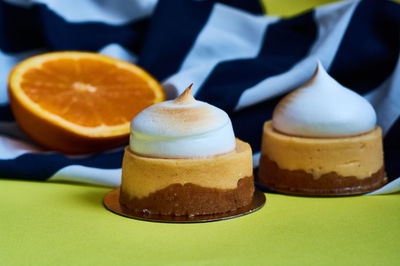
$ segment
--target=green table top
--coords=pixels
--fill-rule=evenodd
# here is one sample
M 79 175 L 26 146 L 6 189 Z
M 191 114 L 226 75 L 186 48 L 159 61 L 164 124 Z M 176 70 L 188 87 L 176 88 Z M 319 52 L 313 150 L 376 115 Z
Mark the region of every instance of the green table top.
M 188 224 L 170 224 L 139 221 L 116 215 L 105 209 L 102 204 L 103 198 L 112 188 L 96 187 L 71 184 L 0 180 L 0 265 L 121 265 L 130 264 L 141 265 L 145 264 L 162 265 L 258 265 L 262 263 L 276 265 L 306 264 L 311 265 L 400 265 L 400 194 L 373 196 L 359 196 L 330 198 L 298 197 L 266 193 L 267 203 L 262 209 L 252 214 L 229 220 L 208 223 Z

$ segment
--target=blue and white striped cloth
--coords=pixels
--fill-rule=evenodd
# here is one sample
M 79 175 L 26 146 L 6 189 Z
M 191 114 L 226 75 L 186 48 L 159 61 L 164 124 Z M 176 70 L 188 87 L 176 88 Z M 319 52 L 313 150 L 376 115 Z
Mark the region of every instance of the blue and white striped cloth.
M 257 167 L 260 148 L 263 122 L 271 118 L 273 109 L 282 96 L 306 81 L 313 74 L 317 58 L 337 81 L 361 94 L 372 103 L 378 113 L 378 124 L 383 128 L 386 169 L 391 183 L 379 192 L 389 193 L 400 189 L 400 98 L 400 5 L 391 1 L 378 0 L 346 1 L 320 7 L 289 19 L 264 15 L 259 1 L 201 1 L 179 0 L 174 1 L 124 0 L 97 1 L 93 0 L 67 1 L 45 0 L 0 0 L 0 177 L 15 179 L 76 181 L 100 185 L 119 186 L 123 147 L 103 153 L 78 156 L 69 156 L 43 149 L 34 143 L 19 130 L 9 108 L 6 89 L 7 77 L 12 67 L 23 58 L 47 51 L 62 50 L 78 50 L 95 51 L 139 64 L 163 83 L 169 97 L 173 97 L 193 82 L 196 98 L 224 109 L 231 117 L 236 136 L 250 143 L 254 152 L 254 162 Z

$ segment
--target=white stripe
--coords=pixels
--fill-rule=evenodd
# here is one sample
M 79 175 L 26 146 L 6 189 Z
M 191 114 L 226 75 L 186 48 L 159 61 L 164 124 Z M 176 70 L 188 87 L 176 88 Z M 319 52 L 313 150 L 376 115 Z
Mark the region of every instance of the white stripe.
M 305 83 L 311 77 L 315 70 L 316 64 L 316 60 L 319 59 L 325 68 L 329 68 L 333 60 L 337 50 L 340 44 L 345 31 L 357 6 L 360 1 L 350 1 L 348 2 L 342 2 L 321 7 L 315 10 L 315 17 L 318 27 L 318 35 L 316 40 L 310 50 L 309 56 L 295 64 L 289 71 L 266 79 L 252 87 L 245 90 L 240 97 L 237 105 L 235 111 L 251 106 L 271 98 L 284 94 Z
M 278 20 L 278 17 L 256 16 L 222 4 L 215 4 L 207 22 L 199 34 L 193 46 L 185 58 L 178 72 L 166 80 L 163 85 L 167 87 L 172 84 L 176 87 L 178 93 L 182 92 L 192 81 L 194 83 L 192 89 L 193 93 L 196 93 L 211 72 L 217 64 L 223 61 L 244 58 L 251 58 L 257 56 L 261 47 L 264 33 L 268 25 Z
M 375 109 L 377 114 L 377 123 L 382 129 L 384 137 L 388 132 L 392 126 L 400 116 L 400 54 L 399 54 L 397 63 L 395 68 L 391 76 L 383 83 L 377 88 L 365 95 L 365 98 L 371 102 Z
M 61 169 L 54 174 L 48 181 L 60 181 L 75 182 L 91 184 L 106 186 L 116 187 L 120 185 L 121 181 L 121 169 L 102 169 L 83 166 L 77 165 L 71 165 Z
M 253 153 L 252 159 L 253 161 L 253 168 L 257 168 L 259 165 L 260 158 L 261 154 L 261 152 L 256 152 L 258 153 Z
M 132 63 L 136 63 L 138 59 L 137 55 L 131 52 L 120 45 L 115 43 L 114 43 L 107 45 L 99 50 L 98 52 L 102 54 L 110 56 L 119 59 L 127 61 Z
M 32 143 L 13 139 L 7 137 L 3 135 L 4 136 L 0 136 L 0 160 L 7 160 L 14 159 L 22 155 L 27 153 L 31 153 L 40 154 L 49 153 L 49 152 Z
M 400 177 L 396 179 L 382 187 L 381 188 L 370 193 L 364 194 L 367 195 L 375 195 L 388 194 L 398 192 L 400 192 Z
M 50 9 L 65 19 L 70 22 L 79 22 L 96 21 L 111 24 L 122 24 L 148 16 L 150 16 L 156 6 L 157 0 L 122 0 L 104 1 L 82 0 L 77 1 L 59 0 L 5 0 L 6 2 L 25 7 L 29 7 L 34 4 L 37 3 L 45 4 Z

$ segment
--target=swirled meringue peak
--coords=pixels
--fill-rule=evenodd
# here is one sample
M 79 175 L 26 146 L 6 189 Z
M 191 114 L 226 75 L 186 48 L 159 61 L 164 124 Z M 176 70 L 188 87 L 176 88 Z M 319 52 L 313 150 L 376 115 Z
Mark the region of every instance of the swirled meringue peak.
M 155 104 L 144 110 L 135 117 L 131 124 L 131 134 L 130 147 L 133 152 L 151 157 L 172 158 L 191 158 L 212 156 L 233 151 L 235 148 L 236 142 L 231 122 L 229 117 L 223 110 L 204 102 L 195 100 L 191 92 L 191 86 L 189 86 L 177 99 L 171 100 Z
M 273 113 L 273 127 L 280 132 L 295 136 L 312 137 L 341 137 L 361 134 L 372 130 L 376 124 L 376 114 L 371 104 L 361 96 L 353 91 L 344 87 L 331 77 L 325 70 L 319 61 L 313 77 L 299 88 L 286 96 L 279 102 Z

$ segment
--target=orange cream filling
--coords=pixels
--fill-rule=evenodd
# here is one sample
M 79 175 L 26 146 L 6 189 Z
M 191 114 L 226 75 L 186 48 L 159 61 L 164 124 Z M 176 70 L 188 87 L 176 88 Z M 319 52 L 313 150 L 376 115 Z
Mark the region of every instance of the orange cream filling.
M 208 188 L 227 189 L 235 189 L 239 179 L 252 175 L 252 153 L 250 145 L 236 138 L 236 147 L 234 151 L 229 153 L 203 158 L 174 159 L 156 158 L 140 156 L 132 152 L 128 146 L 125 150 L 122 167 L 122 181 L 121 188 L 124 193 L 128 194 L 133 198 L 142 198 L 147 196 L 172 184 L 183 184 L 190 183 Z
M 274 129 L 271 121 L 267 121 L 264 125 L 262 143 L 262 153 L 266 155 L 282 169 L 291 170 L 303 170 L 311 174 L 316 179 L 322 175 L 330 172 L 334 172 L 341 176 L 354 176 L 360 179 L 366 178 L 377 172 L 383 165 L 382 133 L 380 128 L 376 127 L 371 131 L 364 134 L 349 137 L 327 138 L 313 138 L 290 136 L 279 132 Z

